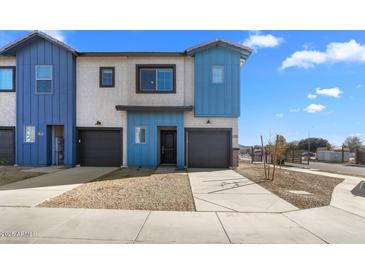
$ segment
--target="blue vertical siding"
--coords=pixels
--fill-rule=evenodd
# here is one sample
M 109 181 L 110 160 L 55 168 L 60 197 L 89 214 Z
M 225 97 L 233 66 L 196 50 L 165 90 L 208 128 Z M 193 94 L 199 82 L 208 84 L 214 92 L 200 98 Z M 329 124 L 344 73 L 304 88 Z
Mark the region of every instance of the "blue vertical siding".
M 158 127 L 163 126 L 175 126 L 177 131 L 177 166 L 181 168 L 184 167 L 184 117 L 183 112 L 127 112 L 127 162 L 128 166 L 156 167 L 159 163 L 158 132 Z M 135 128 L 136 126 L 146 127 L 146 144 L 135 144 Z
M 221 116 L 236 117 L 240 116 L 240 54 L 224 46 L 215 46 L 200 51 L 195 54 L 195 77 L 194 110 L 195 116 Z M 220 84 L 216 84 L 212 83 L 212 65 L 220 65 L 224 67 L 224 83 Z
M 16 162 L 20 165 L 46 165 L 51 163 L 47 152 L 48 144 L 50 138 L 47 138 L 47 125 L 64 125 L 64 143 L 65 147 L 64 156 L 64 165 L 75 166 L 76 152 L 76 66 L 75 57 L 72 53 L 57 45 L 39 38 L 19 49 L 16 53 L 17 93 L 16 94 L 17 99 L 16 148 Z M 41 95 L 35 93 L 35 65 L 53 65 L 53 94 Z M 26 125 L 34 125 L 36 128 L 36 141 L 32 144 L 26 144 L 24 141 L 24 131 Z

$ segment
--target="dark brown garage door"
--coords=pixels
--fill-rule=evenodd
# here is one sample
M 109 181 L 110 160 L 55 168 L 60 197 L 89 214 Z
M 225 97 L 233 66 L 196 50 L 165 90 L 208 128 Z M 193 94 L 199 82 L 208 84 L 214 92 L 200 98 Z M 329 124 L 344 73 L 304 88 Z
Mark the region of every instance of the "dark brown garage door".
M 223 129 L 187 129 L 187 163 L 188 167 L 211 168 L 225 168 L 230 166 L 231 152 L 231 131 Z
M 81 166 L 122 166 L 122 129 L 79 129 L 79 162 Z
M 15 140 L 14 135 L 15 137 L 15 132 L 14 128 L 0 128 L 0 165 L 13 165 L 15 162 L 15 143 L 14 145 Z

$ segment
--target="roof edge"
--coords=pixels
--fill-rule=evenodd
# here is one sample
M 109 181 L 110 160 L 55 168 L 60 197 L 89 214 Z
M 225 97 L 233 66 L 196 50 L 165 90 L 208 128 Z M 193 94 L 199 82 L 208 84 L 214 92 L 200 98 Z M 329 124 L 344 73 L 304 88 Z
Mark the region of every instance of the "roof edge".
M 189 111 L 193 110 L 193 106 L 146 106 L 140 105 L 142 106 L 132 105 L 116 105 L 115 107 L 117 111 L 150 111 L 169 112 L 180 112 Z
M 209 48 L 213 46 L 220 45 L 226 46 L 233 49 L 234 50 L 240 52 L 241 56 L 245 59 L 246 59 L 250 56 L 253 51 L 252 49 L 246 46 L 237 43 L 222 39 L 215 39 L 197 45 L 189 48 L 185 51 L 188 55 L 193 56 L 194 56 L 196 52 Z
M 69 51 L 75 55 L 77 55 L 77 51 L 68 45 L 61 41 L 41 31 L 35 30 L 5 45 L 4 47 L 0 48 L 0 55 L 7 55 L 7 52 L 19 46 L 23 43 L 29 40 L 34 37 L 38 37 L 37 36 L 57 45 L 62 47 Z
M 78 52 L 78 56 L 81 57 L 138 57 L 140 56 L 145 57 L 149 57 L 149 56 L 153 57 L 157 56 L 158 57 L 181 57 L 186 56 L 188 55 L 184 52 Z

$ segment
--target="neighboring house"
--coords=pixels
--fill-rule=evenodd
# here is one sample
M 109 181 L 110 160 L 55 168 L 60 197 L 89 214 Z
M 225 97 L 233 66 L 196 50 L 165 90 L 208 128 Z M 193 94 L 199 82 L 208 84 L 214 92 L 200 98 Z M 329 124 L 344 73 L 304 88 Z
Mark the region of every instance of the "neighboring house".
M 240 69 L 251 53 L 249 48 L 222 40 L 216 40 L 193 47 L 183 52 L 78 52 L 67 45 L 41 32 L 35 31 L 11 43 L 0 50 L 0 163 L 36 166 L 63 164 L 69 166 L 130 166 L 153 167 L 162 164 L 193 167 L 223 167 L 236 166 L 238 159 L 238 119 L 240 115 Z

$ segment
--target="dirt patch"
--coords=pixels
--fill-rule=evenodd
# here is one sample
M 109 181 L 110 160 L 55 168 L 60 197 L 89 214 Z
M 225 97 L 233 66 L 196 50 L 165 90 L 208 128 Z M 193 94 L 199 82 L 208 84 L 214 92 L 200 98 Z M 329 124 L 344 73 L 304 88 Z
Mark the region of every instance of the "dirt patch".
M 272 192 L 297 207 L 302 209 L 318 207 L 329 205 L 334 187 L 344 180 L 343 179 L 335 178 L 292 171 L 284 169 L 277 169 L 274 181 L 265 180 L 263 168 L 261 164 L 256 164 L 240 163 L 240 164 L 236 171 L 242 175 L 257 183 L 261 186 Z M 296 194 L 288 191 L 305 191 L 311 193 L 311 195 Z
M 93 182 L 82 185 L 50 200 L 46 201 L 38 206 L 43 207 L 89 208 L 120 209 L 155 210 L 190 211 L 195 210 L 192 194 L 188 177 L 186 172 L 162 174 L 154 174 L 154 169 L 136 169 L 129 168 L 125 169 L 121 169 Z
M 38 176 L 42 175 L 47 173 L 22 171 L 24 168 L 10 166 L 6 166 L 4 167 L 0 167 L 0 186 L 11 183 Z

